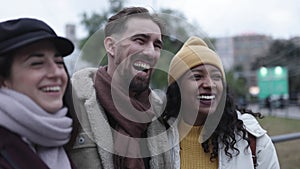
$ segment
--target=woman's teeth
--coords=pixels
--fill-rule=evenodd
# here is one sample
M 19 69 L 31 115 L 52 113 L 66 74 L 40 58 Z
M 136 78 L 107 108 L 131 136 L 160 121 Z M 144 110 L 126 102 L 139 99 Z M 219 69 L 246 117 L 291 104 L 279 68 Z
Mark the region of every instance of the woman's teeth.
M 215 99 L 216 96 L 214 95 L 201 95 L 197 96 L 197 99 L 200 100 L 211 100 Z
M 48 87 L 42 88 L 42 91 L 47 92 L 56 92 L 60 91 L 61 87 L 59 86 L 54 86 L 52 87 Z

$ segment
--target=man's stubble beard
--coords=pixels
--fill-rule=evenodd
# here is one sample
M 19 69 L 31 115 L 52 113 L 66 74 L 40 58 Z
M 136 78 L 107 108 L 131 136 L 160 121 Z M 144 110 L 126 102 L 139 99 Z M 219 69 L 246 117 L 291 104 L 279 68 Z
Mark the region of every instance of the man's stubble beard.
M 140 93 L 148 89 L 149 88 L 150 80 L 150 75 L 149 78 L 145 78 L 137 76 L 135 76 L 135 78 L 134 76 L 130 82 L 129 89 L 129 91 L 136 93 Z
M 153 69 L 148 70 L 149 75 L 148 78 L 143 77 L 136 75 L 131 74 L 130 70 L 123 69 L 121 68 L 117 69 L 118 73 L 118 78 L 123 79 L 119 82 L 123 81 L 122 85 L 124 89 L 129 90 L 129 92 L 132 92 L 138 94 L 148 89 L 150 84 L 150 79 L 153 72 Z M 116 62 L 116 65 L 119 65 L 126 64 L 126 62 L 119 60 L 120 61 Z M 134 57 L 142 58 L 142 57 L 137 55 Z M 133 58 L 132 56 L 131 60 Z

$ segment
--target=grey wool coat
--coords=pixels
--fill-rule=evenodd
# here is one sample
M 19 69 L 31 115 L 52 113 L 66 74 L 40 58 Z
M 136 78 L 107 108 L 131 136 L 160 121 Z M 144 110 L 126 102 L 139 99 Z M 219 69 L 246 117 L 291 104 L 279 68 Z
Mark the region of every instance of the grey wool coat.
M 97 100 L 93 79 L 98 68 L 86 68 L 75 73 L 72 78 L 72 81 L 74 89 L 73 93 L 75 94 L 74 100 L 78 117 L 81 125 L 81 127 L 74 146 L 70 154 L 73 161 L 78 169 L 114 169 L 113 162 L 113 143 L 112 130 L 108 122 L 107 117 L 102 107 Z M 171 169 L 175 167 L 174 157 L 177 155 L 173 147 L 173 143 L 170 143 L 168 134 L 172 135 L 177 133 L 171 127 L 167 131 L 164 125 L 157 120 L 154 119 L 147 130 L 147 145 L 151 155 L 151 158 L 149 164 L 151 169 Z M 151 94 L 151 103 L 154 107 L 155 111 L 160 113 L 163 106 L 163 102 L 158 95 L 153 92 Z

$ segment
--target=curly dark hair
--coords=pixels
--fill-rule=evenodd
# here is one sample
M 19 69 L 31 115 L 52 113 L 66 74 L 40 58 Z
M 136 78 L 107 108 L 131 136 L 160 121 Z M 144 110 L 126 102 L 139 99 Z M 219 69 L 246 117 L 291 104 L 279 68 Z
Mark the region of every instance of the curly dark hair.
M 247 148 L 249 147 L 250 143 L 247 132 L 245 128 L 242 120 L 238 119 L 237 111 L 240 111 L 242 114 L 247 113 L 252 115 L 257 118 L 264 118 L 260 113 L 255 113 L 248 109 L 243 108 L 239 108 L 235 102 L 231 93 L 227 86 L 227 90 L 223 92 L 222 98 L 227 100 L 225 102 L 225 107 L 219 105 L 216 111 L 223 110 L 222 116 L 219 123 L 217 127 L 209 139 L 202 143 L 203 148 L 205 153 L 210 153 L 211 155 L 210 159 L 211 161 L 215 160 L 218 156 L 219 142 L 223 143 L 225 147 L 224 151 L 228 157 L 232 158 L 234 154 L 230 153 L 229 150 L 231 150 L 238 155 L 239 151 L 236 146 L 237 141 L 235 135 L 236 134 L 240 135 L 242 138 L 248 142 Z M 162 118 L 165 125 L 169 128 L 169 124 L 167 123 L 168 119 L 172 117 L 177 118 L 180 112 L 181 97 L 180 90 L 178 84 L 175 82 L 168 87 L 167 92 L 167 101 L 166 108 L 162 115 Z M 212 146 L 212 150 L 210 152 L 210 146 Z

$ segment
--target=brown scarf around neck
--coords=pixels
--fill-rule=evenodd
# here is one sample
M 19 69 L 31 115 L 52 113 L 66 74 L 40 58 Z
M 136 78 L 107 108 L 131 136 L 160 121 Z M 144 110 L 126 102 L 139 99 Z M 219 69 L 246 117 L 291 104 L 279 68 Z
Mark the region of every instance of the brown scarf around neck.
M 114 165 L 116 169 L 130 169 L 137 168 L 144 169 L 145 167 L 143 159 L 141 156 L 140 144 L 139 139 L 146 130 L 151 121 L 154 116 L 153 111 L 149 110 L 149 100 L 145 99 L 129 98 L 129 95 L 124 91 L 129 90 L 119 84 L 112 84 L 112 79 L 107 72 L 107 67 L 100 67 L 97 72 L 95 78 L 95 86 L 97 98 L 105 110 L 108 118 L 112 118 L 115 123 L 113 127 L 114 147 L 115 151 L 114 160 Z M 138 98 L 149 98 L 149 89 L 140 94 Z

